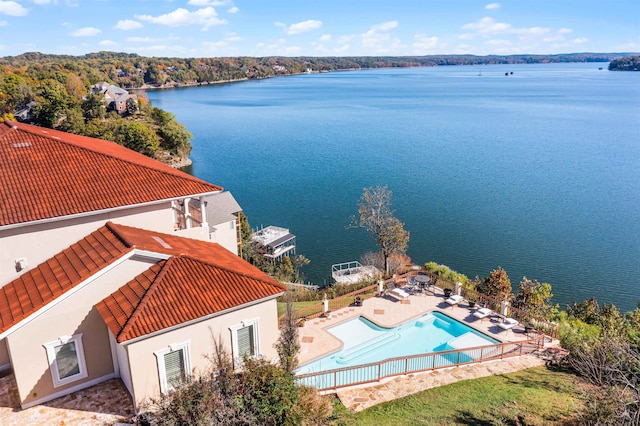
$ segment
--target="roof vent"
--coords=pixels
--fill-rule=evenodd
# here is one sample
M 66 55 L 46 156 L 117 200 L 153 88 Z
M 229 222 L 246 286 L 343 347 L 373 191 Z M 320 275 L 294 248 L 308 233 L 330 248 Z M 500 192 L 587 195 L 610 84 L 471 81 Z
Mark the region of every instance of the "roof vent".
M 16 148 L 20 148 L 29 147 L 33 145 L 29 142 L 18 142 L 20 143 L 16 143 L 12 144 L 12 147 Z
M 16 272 L 19 272 L 27 268 L 28 264 L 26 258 L 22 257 L 24 258 L 19 258 L 15 260 L 15 266 Z
M 170 245 L 160 237 L 154 236 L 152 236 L 153 239 L 160 244 L 163 248 L 168 249 L 172 249 L 172 246 Z

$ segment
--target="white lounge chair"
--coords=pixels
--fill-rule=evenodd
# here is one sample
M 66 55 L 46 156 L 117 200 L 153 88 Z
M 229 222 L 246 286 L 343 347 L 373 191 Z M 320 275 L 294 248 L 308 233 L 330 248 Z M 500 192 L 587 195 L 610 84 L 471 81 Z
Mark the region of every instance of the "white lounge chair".
M 460 295 L 455 294 L 453 295 L 452 295 L 447 299 L 444 301 L 448 304 L 452 306 L 456 305 L 465 299 Z
M 498 324 L 499 327 L 504 330 L 509 330 L 518 325 L 518 321 L 512 318 L 505 318 L 503 321 Z
M 474 312 L 473 316 L 482 320 L 493 313 L 490 309 L 486 308 L 480 308 L 475 312 Z
M 411 295 L 402 289 L 395 287 L 396 286 L 392 284 L 388 284 L 388 290 L 389 288 L 388 294 L 398 299 L 406 299 Z

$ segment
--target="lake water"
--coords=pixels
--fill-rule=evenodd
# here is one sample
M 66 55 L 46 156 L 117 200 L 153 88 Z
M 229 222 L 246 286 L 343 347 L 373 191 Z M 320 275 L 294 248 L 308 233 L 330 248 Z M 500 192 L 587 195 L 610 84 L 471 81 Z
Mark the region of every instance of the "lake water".
M 624 310 L 634 309 L 640 296 L 640 73 L 606 71 L 606 64 L 589 63 L 384 69 L 294 76 L 224 85 L 149 92 L 151 103 L 173 113 L 194 134 L 191 173 L 233 192 L 253 226 L 284 226 L 297 236 L 298 251 L 312 260 L 302 273 L 316 284 L 330 283 L 331 264 L 358 260 L 362 254 L 376 248 L 364 230 L 348 227 L 364 187 L 387 185 L 392 192 L 396 214 L 411 234 L 408 253 L 416 264 L 434 260 L 470 276 L 487 276 L 491 270 L 501 265 L 509 274 L 515 291 L 522 276 L 553 284 L 554 300 L 562 305 L 594 296 L 601 302 L 614 303 Z

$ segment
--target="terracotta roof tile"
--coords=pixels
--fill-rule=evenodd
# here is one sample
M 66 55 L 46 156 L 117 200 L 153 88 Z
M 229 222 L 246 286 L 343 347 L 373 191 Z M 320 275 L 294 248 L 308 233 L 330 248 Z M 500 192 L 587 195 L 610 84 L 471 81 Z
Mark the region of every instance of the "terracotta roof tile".
M 200 194 L 208 194 L 223 190 L 219 186 L 208 183 L 112 142 L 67 133 L 24 124 L 6 121 L 0 124 L 0 222 L 2 226 L 120 207 Z
M 219 312 L 283 293 L 286 288 L 256 268 L 217 244 L 139 229 L 107 222 L 104 226 L 0 289 L 0 332 L 4 332 L 127 253 L 136 249 L 168 255 L 168 260 L 161 260 L 99 303 L 97 307 L 106 324 L 120 342 L 141 336 Z
M 68 248 L 9 283 L 0 289 L 0 324 L 0 332 L 4 332 L 27 317 L 54 300 L 126 253 L 133 249 L 124 244 L 106 227 L 102 227 L 91 234 L 84 239 Z M 90 258 L 100 260 L 84 261 Z

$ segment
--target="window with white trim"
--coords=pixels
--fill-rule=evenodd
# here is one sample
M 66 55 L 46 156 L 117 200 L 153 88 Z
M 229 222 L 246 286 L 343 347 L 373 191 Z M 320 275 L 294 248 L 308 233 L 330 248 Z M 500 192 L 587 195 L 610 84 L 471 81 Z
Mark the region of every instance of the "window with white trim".
M 88 375 L 82 342 L 82 333 L 71 336 L 61 336 L 55 341 L 44 344 L 47 354 L 54 386 L 57 387 L 65 385 L 87 377 Z
M 190 375 L 190 371 L 189 341 L 184 343 L 170 345 L 168 348 L 154 352 L 157 360 L 161 392 L 165 393 L 181 382 Z
M 240 323 L 230 327 L 231 332 L 233 356 L 236 361 L 240 362 L 245 355 L 252 356 L 259 356 L 260 352 L 259 347 L 259 331 L 258 326 L 259 318 L 249 320 L 245 320 Z

